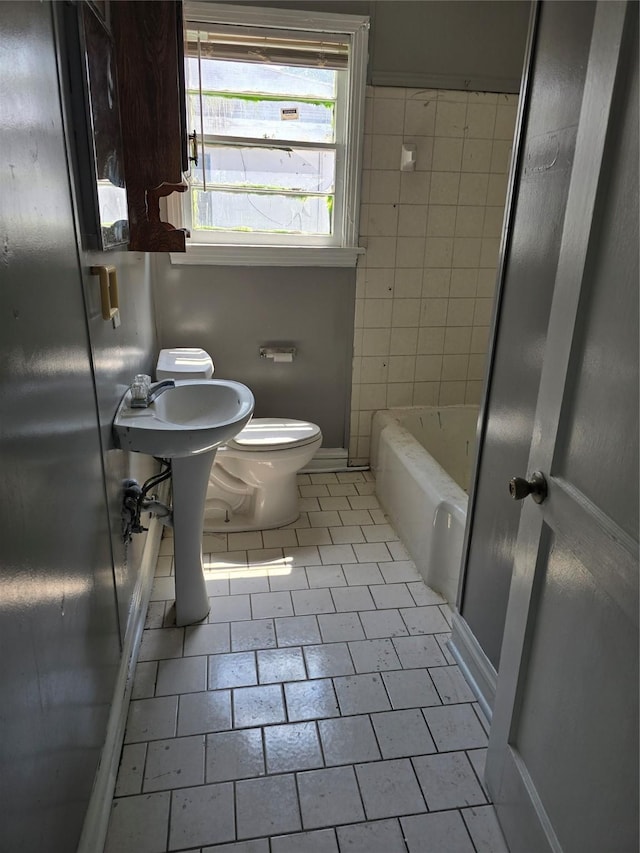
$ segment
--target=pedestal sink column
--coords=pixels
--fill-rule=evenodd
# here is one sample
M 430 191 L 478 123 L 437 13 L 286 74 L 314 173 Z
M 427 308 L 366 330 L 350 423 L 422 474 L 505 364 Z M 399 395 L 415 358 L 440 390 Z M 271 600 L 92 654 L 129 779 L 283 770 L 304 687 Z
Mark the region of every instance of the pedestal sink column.
M 215 449 L 207 452 L 185 457 L 172 458 L 172 486 L 173 500 L 176 625 L 181 626 L 200 621 L 206 617 L 210 609 L 202 563 L 202 537 L 206 496 L 211 467 L 216 453 Z

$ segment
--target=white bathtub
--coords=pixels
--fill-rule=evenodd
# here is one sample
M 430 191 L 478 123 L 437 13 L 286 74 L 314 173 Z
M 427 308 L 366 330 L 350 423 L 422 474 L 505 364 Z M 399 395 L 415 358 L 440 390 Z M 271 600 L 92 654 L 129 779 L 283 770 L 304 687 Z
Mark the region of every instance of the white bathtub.
M 374 414 L 372 423 L 371 466 L 376 478 L 376 494 L 428 586 L 443 595 L 453 607 L 456 601 L 468 500 L 467 495 L 473 462 L 478 407 L 461 405 L 441 407 L 412 407 L 383 410 Z

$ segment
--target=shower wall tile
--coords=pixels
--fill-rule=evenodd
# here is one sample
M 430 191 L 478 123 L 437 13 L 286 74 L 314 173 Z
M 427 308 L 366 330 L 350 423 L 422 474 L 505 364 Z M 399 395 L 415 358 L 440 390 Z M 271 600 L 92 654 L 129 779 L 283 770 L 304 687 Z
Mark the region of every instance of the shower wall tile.
M 367 87 L 360 223 L 360 243 L 366 250 L 357 268 L 351 425 L 350 464 L 368 464 L 372 414 L 378 409 L 393 406 L 478 403 L 481 397 L 495 290 L 498 256 L 518 98 L 514 95 L 389 87 Z M 403 142 L 416 145 L 416 171 L 400 172 L 400 153 Z

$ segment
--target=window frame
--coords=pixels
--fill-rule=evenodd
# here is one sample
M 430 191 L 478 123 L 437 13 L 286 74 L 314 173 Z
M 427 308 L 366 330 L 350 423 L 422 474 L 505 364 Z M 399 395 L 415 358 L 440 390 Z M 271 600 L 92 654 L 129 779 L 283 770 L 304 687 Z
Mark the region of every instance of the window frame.
M 241 5 L 233 6 L 197 0 L 187 0 L 184 4 L 184 18 L 186 27 L 213 24 L 269 28 L 320 34 L 329 33 L 344 35 L 349 39 L 350 49 L 346 107 L 343 111 L 347 124 L 344 140 L 344 166 L 336 175 L 336 196 L 341 183 L 341 229 L 330 246 L 312 237 L 308 242 L 296 238 L 294 243 L 275 242 L 271 239 L 261 240 L 258 234 L 247 235 L 247 241 L 238 240 L 197 242 L 194 238 L 188 239 L 186 253 L 171 253 L 171 263 L 194 264 L 308 266 L 354 266 L 362 249 L 358 248 L 358 217 L 362 162 L 369 17 L 327 13 L 310 13 L 298 10 L 260 8 Z M 186 218 L 184 205 L 190 205 L 191 192 L 170 195 L 167 199 L 169 219 L 181 228 Z

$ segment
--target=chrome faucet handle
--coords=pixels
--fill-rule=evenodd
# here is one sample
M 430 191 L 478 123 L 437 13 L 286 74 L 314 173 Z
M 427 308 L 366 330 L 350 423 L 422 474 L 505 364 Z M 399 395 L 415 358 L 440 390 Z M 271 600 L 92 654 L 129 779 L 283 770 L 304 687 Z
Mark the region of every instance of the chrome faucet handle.
M 134 377 L 134 380 L 130 387 L 132 401 L 147 402 L 151 388 L 151 377 L 145 374 L 139 374 Z

